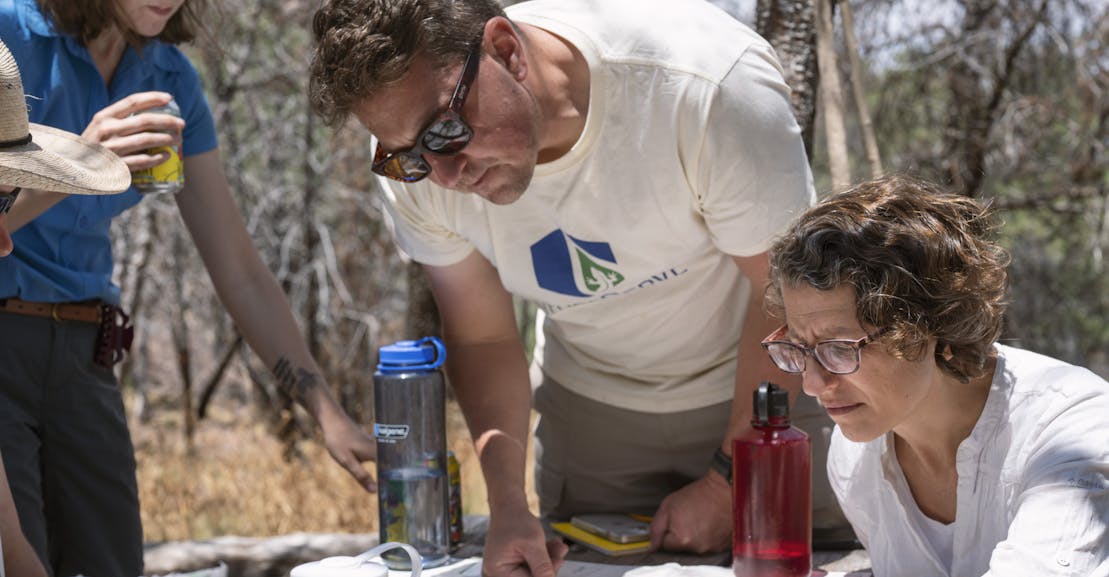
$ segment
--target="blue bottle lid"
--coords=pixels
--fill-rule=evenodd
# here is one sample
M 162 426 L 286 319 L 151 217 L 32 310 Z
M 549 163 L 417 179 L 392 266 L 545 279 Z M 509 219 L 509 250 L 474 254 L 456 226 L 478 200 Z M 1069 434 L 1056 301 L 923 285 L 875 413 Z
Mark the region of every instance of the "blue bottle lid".
M 445 360 L 446 354 L 445 346 L 439 338 L 433 336 L 415 340 L 405 340 L 381 347 L 379 351 L 379 362 L 376 369 L 382 373 L 391 374 L 409 372 L 431 371 L 441 367 Z

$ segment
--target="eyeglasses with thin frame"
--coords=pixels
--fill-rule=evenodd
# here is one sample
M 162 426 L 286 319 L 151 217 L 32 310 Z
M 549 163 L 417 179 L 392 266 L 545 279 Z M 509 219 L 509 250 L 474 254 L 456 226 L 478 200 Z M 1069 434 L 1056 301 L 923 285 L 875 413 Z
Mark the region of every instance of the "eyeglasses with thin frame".
M 13 190 L 5 194 L 0 194 L 0 214 L 4 214 L 8 213 L 14 204 L 22 188 L 16 186 Z
M 417 182 L 427 177 L 431 172 L 431 166 L 422 155 L 426 152 L 441 155 L 457 154 L 469 144 L 473 136 L 472 128 L 461 117 L 461 112 L 472 83 L 476 76 L 481 58 L 482 43 L 480 37 L 467 55 L 463 68 L 447 108 L 428 124 L 419 134 L 413 147 L 388 154 L 378 142 L 372 166 L 373 172 L 392 179 L 408 183 Z
M 784 372 L 796 374 L 804 372 L 806 368 L 806 357 L 812 356 L 828 373 L 841 375 L 854 373 L 860 368 L 860 350 L 877 339 L 890 328 L 886 327 L 859 339 L 831 339 L 817 342 L 812 348 L 783 339 L 788 331 L 788 326 L 782 326 L 763 340 L 761 344 L 778 368 Z

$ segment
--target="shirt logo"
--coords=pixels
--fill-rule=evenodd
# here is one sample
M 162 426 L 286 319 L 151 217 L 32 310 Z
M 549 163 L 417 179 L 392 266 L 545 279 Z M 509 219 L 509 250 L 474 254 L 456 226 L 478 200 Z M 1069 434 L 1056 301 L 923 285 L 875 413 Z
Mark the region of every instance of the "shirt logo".
M 566 234 L 557 229 L 529 247 L 537 282 L 544 289 L 570 296 L 587 297 L 609 291 L 624 282 L 625 277 L 615 269 L 616 261 L 609 243 L 585 241 Z

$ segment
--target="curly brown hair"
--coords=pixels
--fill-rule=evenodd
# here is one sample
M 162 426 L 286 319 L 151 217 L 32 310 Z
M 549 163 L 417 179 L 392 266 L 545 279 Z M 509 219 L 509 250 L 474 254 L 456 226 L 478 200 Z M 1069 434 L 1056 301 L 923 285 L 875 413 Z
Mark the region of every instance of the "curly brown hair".
M 83 46 L 112 26 L 117 26 L 131 46 L 140 47 L 150 39 L 139 36 L 131 29 L 130 24 L 115 0 L 37 0 L 39 7 L 50 19 L 58 32 L 75 37 Z M 179 44 L 192 41 L 203 27 L 202 16 L 206 7 L 206 0 L 186 0 L 179 10 L 170 18 L 162 32 L 156 38 L 164 43 Z
M 981 376 L 1001 329 L 1006 304 L 1008 252 L 990 239 L 996 226 L 989 207 L 965 196 L 947 193 L 936 185 L 901 174 L 865 182 L 828 198 L 806 211 L 772 247 L 767 306 L 771 314 L 783 319 L 782 287 L 810 286 L 822 290 L 853 286 L 859 323 L 890 328 L 881 339 L 893 356 L 909 360 L 920 360 L 931 337 L 937 339 L 935 361 L 941 369 L 963 382 Z
M 314 110 L 331 126 L 341 125 L 357 102 L 372 97 L 378 90 L 402 79 L 418 54 L 427 54 L 437 68 L 461 62 L 483 32 L 485 22 L 494 17 L 506 15 L 497 0 L 327 0 L 314 16 L 312 26 L 317 44 L 310 66 L 309 100 Z

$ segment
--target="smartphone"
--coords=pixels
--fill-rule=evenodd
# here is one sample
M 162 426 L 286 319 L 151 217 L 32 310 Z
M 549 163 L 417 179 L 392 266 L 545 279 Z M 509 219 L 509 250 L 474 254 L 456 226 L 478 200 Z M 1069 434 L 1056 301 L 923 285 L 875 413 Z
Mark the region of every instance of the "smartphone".
M 611 541 L 624 544 L 645 541 L 649 539 L 649 523 L 624 514 L 584 514 L 571 517 L 571 524 L 583 530 Z

